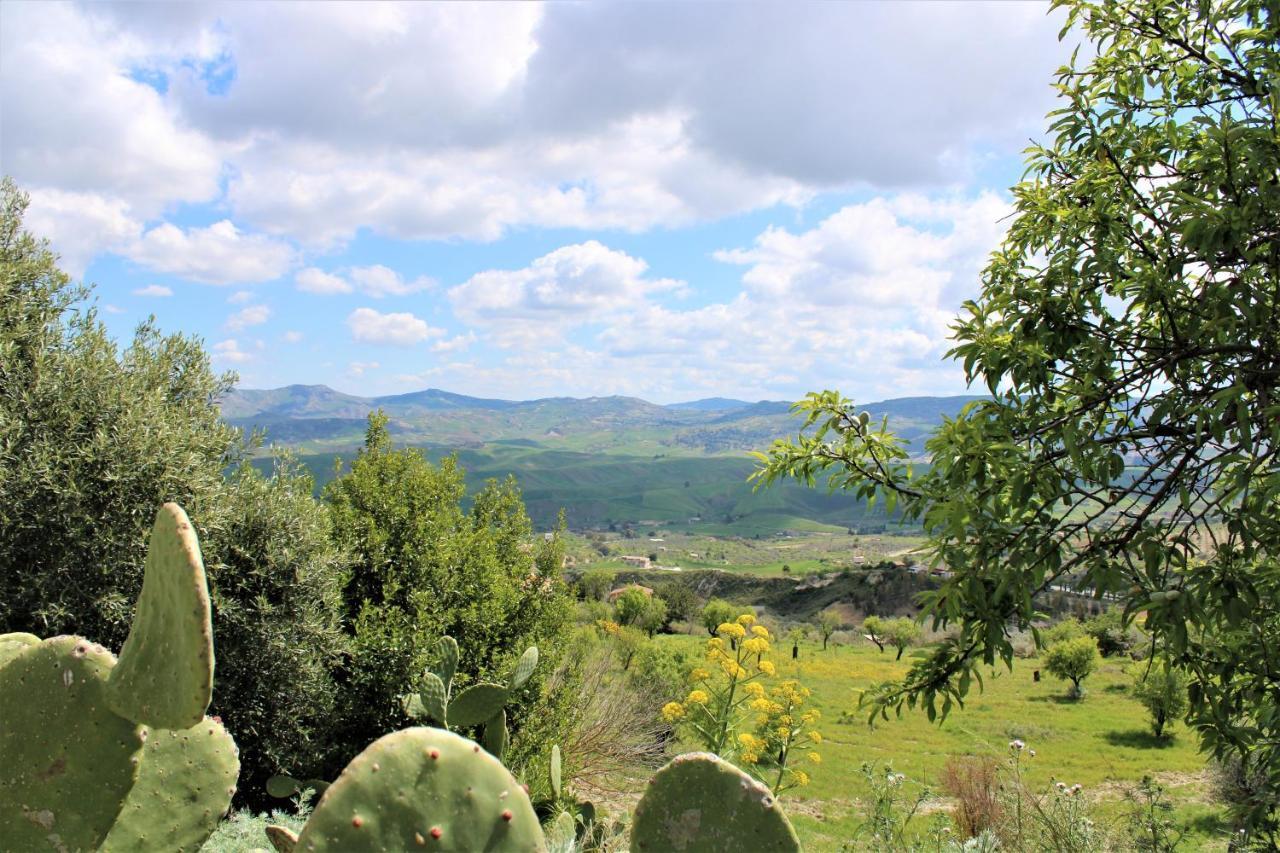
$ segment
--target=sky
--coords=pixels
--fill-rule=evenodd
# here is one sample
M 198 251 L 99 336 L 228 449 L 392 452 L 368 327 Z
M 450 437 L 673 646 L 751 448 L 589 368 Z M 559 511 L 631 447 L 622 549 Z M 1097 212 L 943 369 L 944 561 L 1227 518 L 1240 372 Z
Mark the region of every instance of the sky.
M 66 271 L 94 285 L 100 316 L 122 342 L 151 314 L 163 329 L 201 336 L 219 369 L 236 371 L 244 388 L 318 383 L 365 396 L 433 388 L 510 399 L 621 394 L 663 403 L 701 398 L 796 399 L 808 391 L 834 387 L 857 400 L 965 392 L 964 374 L 944 356 L 960 303 L 978 294 L 983 263 L 1002 238 L 1027 144 L 1043 135 L 1054 74 L 1076 43 L 1057 39 L 1062 19 L 1041 2 L 391 3 L 60 3 L 0 2 L 0 169 L 31 195 L 26 227 L 50 240 Z

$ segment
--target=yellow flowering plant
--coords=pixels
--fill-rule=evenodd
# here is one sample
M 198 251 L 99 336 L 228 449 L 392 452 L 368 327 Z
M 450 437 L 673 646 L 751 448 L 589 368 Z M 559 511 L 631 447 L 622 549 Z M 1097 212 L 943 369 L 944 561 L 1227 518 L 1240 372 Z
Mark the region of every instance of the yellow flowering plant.
M 691 690 L 683 700 L 668 702 L 662 709 L 663 718 L 692 734 L 704 748 L 724 758 L 737 761 L 768 785 L 776 793 L 808 782 L 805 772 L 787 766 L 793 755 L 806 753 L 814 764 L 821 760 L 812 749 L 822 737 L 810 728 L 818 712 L 799 710 L 810 692 L 794 681 L 786 681 L 770 690 L 764 682 L 777 674 L 774 664 L 766 658 L 772 639 L 766 627 L 756 624 L 753 615 L 744 614 L 734 621 L 722 623 L 706 645 L 707 666 L 693 669 L 690 674 Z M 748 730 L 751 711 L 757 712 L 755 730 Z

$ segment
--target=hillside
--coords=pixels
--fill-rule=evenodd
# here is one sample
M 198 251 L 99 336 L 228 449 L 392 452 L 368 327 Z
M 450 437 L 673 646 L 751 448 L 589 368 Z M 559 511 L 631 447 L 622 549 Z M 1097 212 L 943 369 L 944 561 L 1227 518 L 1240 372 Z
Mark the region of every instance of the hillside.
M 755 466 L 745 451 L 767 447 L 775 439 L 796 433 L 800 423 L 785 401 L 749 402 L 717 398 L 663 406 L 630 397 L 559 398 L 519 401 L 476 398 L 433 389 L 401 395 L 361 398 L 320 386 L 291 386 L 272 390 L 236 390 L 223 403 L 224 416 L 234 425 L 266 431 L 268 442 L 294 448 L 322 486 L 333 474 L 335 457 L 349 457 L 362 441 L 368 412 L 382 408 L 398 443 L 423 447 L 433 458 L 456 452 L 473 489 L 492 477 L 517 476 L 534 523 L 543 528 L 551 526 L 562 508 L 573 530 L 648 523 L 718 535 L 766 535 L 786 530 L 834 531 L 889 522 L 879 509 L 870 512 L 850 497 L 786 482 L 756 492 L 746 480 Z M 919 457 L 925 440 L 945 415 L 953 415 L 973 397 L 918 397 L 872 402 L 865 407 L 876 418 L 887 417 Z

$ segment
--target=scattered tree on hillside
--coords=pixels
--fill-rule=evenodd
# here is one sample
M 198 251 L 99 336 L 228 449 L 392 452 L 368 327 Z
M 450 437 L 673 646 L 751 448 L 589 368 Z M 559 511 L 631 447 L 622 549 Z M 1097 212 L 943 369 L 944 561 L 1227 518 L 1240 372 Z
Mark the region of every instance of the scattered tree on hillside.
M 741 606 L 732 604 L 719 598 L 711 598 L 703 608 L 701 615 L 701 623 L 711 637 L 715 637 L 720 625 L 734 620 L 745 609 Z
M 821 611 L 818 615 L 817 627 L 821 636 L 823 645 L 823 651 L 827 649 L 829 640 L 833 633 L 843 627 L 844 622 L 839 613 L 831 609 Z
M 601 570 L 590 570 L 583 573 L 577 584 L 582 599 L 588 601 L 603 601 L 612 587 L 613 579 L 611 573 Z
M 671 581 L 660 586 L 655 592 L 666 602 L 667 610 L 667 627 L 671 621 L 689 621 L 698 613 L 699 601 L 698 596 L 689 585 L 678 581 Z
M 1064 584 L 1115 596 L 1127 621 L 1143 610 L 1155 643 L 1191 676 L 1190 715 L 1204 749 L 1219 757 L 1234 753 L 1274 785 L 1268 806 L 1241 810 L 1241 826 L 1261 843 L 1280 844 L 1280 718 L 1272 708 L 1280 684 L 1280 561 L 1280 418 L 1276 417 L 1280 379 L 1280 145 L 1277 129 L 1280 12 L 1267 0 L 1217 0 L 1180 4 L 1154 0 L 1066 0 L 1066 33 L 1081 34 L 1092 43 L 1059 72 L 1048 140 L 1031 148 L 1027 177 L 1013 189 L 1014 211 L 1005 240 L 982 274 L 982 295 L 962 308 L 951 353 L 971 380 L 992 393 L 944 424 L 927 443 L 930 467 L 911 472 L 904 443 L 836 392 L 814 393 L 800 403 L 808 433 L 777 445 L 762 459 L 761 482 L 792 476 L 811 483 L 819 477 L 924 525 L 931 551 L 953 574 L 925 603 L 937 627 L 958 629 L 903 679 L 866 696 L 873 714 L 918 704 L 944 716 L 967 694 L 975 667 L 1014 663 L 1009 627 L 1026 630 L 1036 618 L 1036 596 Z
M 922 635 L 921 627 L 915 620 L 903 617 L 888 621 L 887 626 L 887 634 L 889 642 L 897 649 L 895 660 L 900 660 L 906 648 L 918 642 Z
M 1153 733 L 1157 739 L 1164 738 L 1167 724 L 1185 714 L 1188 706 L 1187 694 L 1188 680 L 1186 674 L 1170 665 L 1167 659 L 1158 657 L 1134 664 L 1130 671 L 1134 681 L 1132 689 L 1134 697 L 1148 710 Z
M 887 639 L 887 621 L 872 614 L 864 619 L 861 629 L 864 636 L 876 645 L 880 652 L 884 652 Z
M 1080 699 L 1086 694 L 1081 682 L 1096 670 L 1100 662 L 1100 657 L 1095 639 L 1089 637 L 1080 637 L 1058 643 L 1047 649 L 1044 655 L 1045 667 L 1053 676 L 1073 682 L 1068 694 L 1071 698 Z
M 614 602 L 615 621 L 624 626 L 631 625 L 641 627 L 636 624 L 641 621 L 650 605 L 651 595 L 648 591 L 637 586 L 633 585 L 619 593 Z

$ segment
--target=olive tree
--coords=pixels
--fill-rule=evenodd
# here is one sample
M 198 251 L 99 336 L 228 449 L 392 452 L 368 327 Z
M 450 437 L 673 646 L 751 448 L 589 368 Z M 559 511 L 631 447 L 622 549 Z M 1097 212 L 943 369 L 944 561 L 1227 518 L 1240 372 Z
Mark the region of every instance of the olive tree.
M 904 677 L 867 695 L 874 715 L 922 704 L 931 717 L 962 702 L 979 667 L 1013 662 L 1012 632 L 1031 627 L 1039 594 L 1063 585 L 1117 598 L 1126 622 L 1145 610 L 1145 630 L 1190 677 L 1190 719 L 1206 750 L 1219 757 L 1234 753 L 1280 788 L 1280 717 L 1272 713 L 1280 680 L 1280 312 L 1280 149 L 1280 14 L 1265 0 L 1211 0 L 1183 5 L 1150 0 L 1060 0 L 1069 33 L 1092 42 L 1056 75 L 1059 107 L 1051 113 L 1048 139 L 1030 148 L 1027 176 L 1012 190 L 1014 208 L 1006 238 L 982 273 L 980 296 L 962 306 L 950 355 L 990 397 L 972 403 L 928 440 L 929 468 L 912 472 L 903 442 L 836 391 L 813 393 L 796 407 L 807 416 L 804 433 L 762 455 L 761 480 L 821 477 L 923 525 L 932 551 L 954 574 L 926 599 L 927 616 L 956 633 Z M 1275 842 L 1277 796 L 1269 806 L 1240 815 L 1245 830 Z
M 1062 641 L 1048 648 L 1044 656 L 1044 664 L 1049 673 L 1060 679 L 1071 681 L 1072 685 L 1069 692 L 1071 698 L 1082 699 L 1085 694 L 1082 681 L 1095 671 L 1100 663 L 1100 656 L 1096 641 L 1091 637 L 1079 637 L 1074 639 Z

